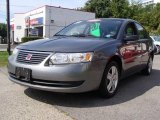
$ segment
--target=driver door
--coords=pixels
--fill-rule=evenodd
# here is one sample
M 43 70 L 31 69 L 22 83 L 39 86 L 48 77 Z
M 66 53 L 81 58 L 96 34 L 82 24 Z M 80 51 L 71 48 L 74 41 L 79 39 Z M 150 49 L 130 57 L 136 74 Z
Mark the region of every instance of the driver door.
M 123 46 L 121 49 L 121 53 L 124 63 L 124 70 L 128 73 L 130 74 L 131 72 L 131 74 L 137 71 L 138 68 L 140 64 L 141 58 L 141 44 L 138 39 L 136 40 L 132 40 L 124 41 Z M 131 22 L 127 24 L 125 28 L 124 34 L 124 38 L 135 35 L 139 35 L 138 34 L 135 24 L 132 22 Z

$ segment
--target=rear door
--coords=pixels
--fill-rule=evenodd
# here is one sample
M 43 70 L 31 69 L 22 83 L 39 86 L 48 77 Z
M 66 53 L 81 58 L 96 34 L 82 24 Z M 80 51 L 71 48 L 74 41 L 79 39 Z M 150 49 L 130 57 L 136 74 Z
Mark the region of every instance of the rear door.
M 149 53 L 152 51 L 152 41 L 145 29 L 138 23 L 135 23 L 136 27 L 138 31 L 139 37 L 139 42 L 141 42 L 141 45 L 142 49 L 140 55 L 141 53 L 141 60 L 140 65 L 143 67 L 145 67 L 148 62 L 149 57 Z

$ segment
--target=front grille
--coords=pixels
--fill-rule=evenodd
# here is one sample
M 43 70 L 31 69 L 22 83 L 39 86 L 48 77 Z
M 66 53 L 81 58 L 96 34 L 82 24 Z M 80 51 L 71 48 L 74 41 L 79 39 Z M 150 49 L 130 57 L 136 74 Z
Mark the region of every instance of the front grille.
M 44 59 L 48 57 L 50 54 L 45 52 L 38 52 L 28 51 L 24 51 L 20 50 L 17 57 L 17 62 L 21 63 L 32 64 L 40 64 L 43 60 L 44 62 Z M 30 59 L 26 59 L 28 55 L 31 55 L 31 58 Z

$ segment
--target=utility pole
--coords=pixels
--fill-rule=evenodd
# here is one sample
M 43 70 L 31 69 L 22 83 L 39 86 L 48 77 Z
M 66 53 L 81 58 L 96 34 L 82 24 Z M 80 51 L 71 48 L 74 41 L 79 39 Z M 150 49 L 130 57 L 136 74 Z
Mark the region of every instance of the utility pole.
M 28 38 L 30 35 L 30 16 L 27 17 L 28 21 Z
M 7 36 L 8 46 L 7 50 L 9 55 L 11 55 L 11 50 L 10 37 L 10 9 L 9 0 L 6 0 L 6 4 L 7 14 Z

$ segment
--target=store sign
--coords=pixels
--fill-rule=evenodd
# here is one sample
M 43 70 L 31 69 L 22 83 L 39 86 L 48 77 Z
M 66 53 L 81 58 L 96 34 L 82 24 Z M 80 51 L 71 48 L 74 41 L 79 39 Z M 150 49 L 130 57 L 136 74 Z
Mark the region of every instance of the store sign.
M 42 25 L 43 23 L 43 17 L 39 17 L 41 18 L 30 19 L 26 19 L 25 24 L 26 22 L 26 26 L 30 26 L 28 25 L 32 26 L 37 25 Z
M 30 34 L 32 36 L 38 36 L 38 29 L 31 29 Z

